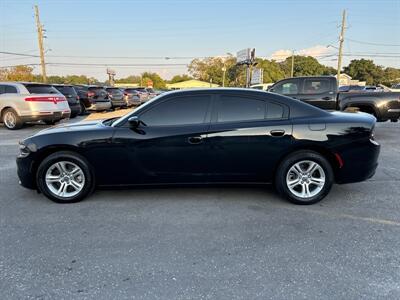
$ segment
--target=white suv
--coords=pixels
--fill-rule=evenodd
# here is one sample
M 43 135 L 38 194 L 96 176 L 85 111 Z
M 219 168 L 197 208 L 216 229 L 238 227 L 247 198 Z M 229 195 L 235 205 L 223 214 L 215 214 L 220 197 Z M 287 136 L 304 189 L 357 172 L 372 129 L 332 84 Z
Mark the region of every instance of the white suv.
M 9 82 L 0 82 L 0 122 L 3 122 L 8 129 L 18 129 L 22 127 L 24 123 L 43 120 L 46 124 L 54 124 L 58 121 L 64 118 L 69 118 L 71 112 L 66 98 L 50 85 L 35 83 Z

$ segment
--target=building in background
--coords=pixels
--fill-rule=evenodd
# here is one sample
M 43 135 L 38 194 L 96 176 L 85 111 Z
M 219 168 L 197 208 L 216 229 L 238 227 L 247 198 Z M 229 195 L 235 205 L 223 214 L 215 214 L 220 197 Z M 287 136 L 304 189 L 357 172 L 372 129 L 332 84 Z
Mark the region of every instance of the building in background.
M 365 81 L 353 80 L 352 77 L 344 73 L 341 73 L 338 81 L 338 85 L 341 86 L 348 86 L 352 85 L 365 86 L 366 84 L 366 82 Z M 337 78 L 337 75 L 334 76 Z
M 166 86 L 168 89 L 175 90 L 179 89 L 198 88 L 202 88 L 219 87 L 219 85 L 217 84 L 211 84 L 213 83 L 198 80 L 192 79 L 193 80 L 189 80 L 171 84 L 166 84 Z

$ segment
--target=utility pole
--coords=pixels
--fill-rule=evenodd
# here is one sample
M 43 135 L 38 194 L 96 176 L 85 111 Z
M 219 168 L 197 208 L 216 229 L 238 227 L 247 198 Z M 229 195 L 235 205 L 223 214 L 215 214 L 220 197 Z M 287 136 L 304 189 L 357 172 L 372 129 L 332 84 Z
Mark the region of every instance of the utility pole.
M 292 54 L 291 65 L 291 77 L 294 77 L 294 50 L 292 50 Z
M 43 35 L 43 26 L 40 22 L 39 11 L 39 9 L 37 5 L 35 5 L 35 14 L 37 29 L 38 35 L 38 39 L 40 55 L 41 66 L 42 74 L 42 78 L 44 83 L 48 82 L 47 81 L 46 70 L 44 54 Z
M 342 61 L 342 54 L 344 38 L 345 28 L 346 10 L 343 10 L 342 16 L 341 31 L 339 38 L 339 48 L 338 59 L 337 76 L 337 80 L 339 84 L 340 76 Z
M 222 67 L 223 75 L 222 82 L 222 86 L 225 87 L 225 81 L 226 67 L 224 66 Z

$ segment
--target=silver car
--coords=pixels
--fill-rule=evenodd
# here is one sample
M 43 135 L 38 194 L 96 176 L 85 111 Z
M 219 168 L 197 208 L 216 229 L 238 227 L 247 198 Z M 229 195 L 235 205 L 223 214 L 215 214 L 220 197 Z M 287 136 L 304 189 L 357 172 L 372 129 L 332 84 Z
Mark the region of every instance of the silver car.
M 51 125 L 64 118 L 69 118 L 71 112 L 66 98 L 50 85 L 35 83 L 11 82 L 0 82 L 0 122 L 3 122 L 8 129 L 18 129 L 22 127 L 25 122 L 43 121 L 47 124 Z

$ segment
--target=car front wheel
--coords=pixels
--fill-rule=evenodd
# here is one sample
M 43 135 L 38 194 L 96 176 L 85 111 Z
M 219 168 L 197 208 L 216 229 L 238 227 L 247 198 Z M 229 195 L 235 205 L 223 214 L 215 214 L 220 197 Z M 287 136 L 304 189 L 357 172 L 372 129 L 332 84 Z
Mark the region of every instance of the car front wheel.
M 292 203 L 307 205 L 316 203 L 322 200 L 329 192 L 332 186 L 334 179 L 332 167 L 328 161 L 320 154 L 312 151 L 298 151 L 284 159 L 277 171 L 275 182 L 278 192 L 285 197 Z
M 76 153 L 67 151 L 60 151 L 52 154 L 42 161 L 38 169 L 37 176 L 37 182 L 39 190 L 47 197 L 52 200 L 59 203 L 71 203 L 81 201 L 92 192 L 94 185 L 94 178 L 89 165 L 85 158 Z

